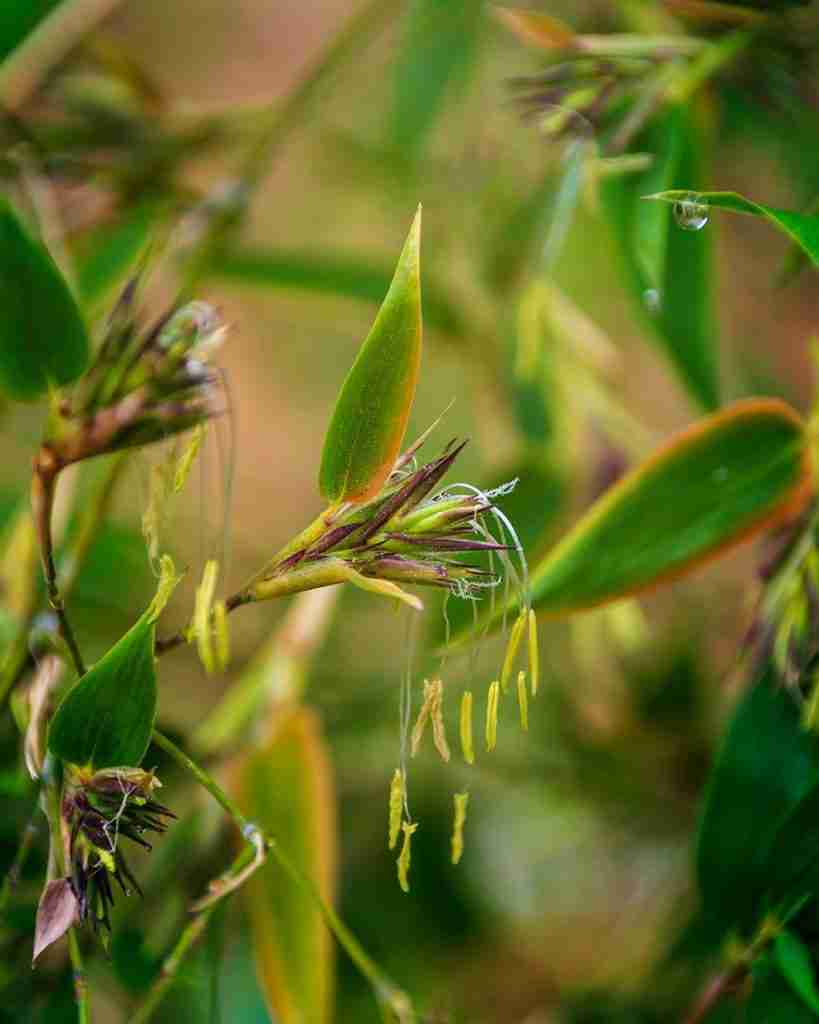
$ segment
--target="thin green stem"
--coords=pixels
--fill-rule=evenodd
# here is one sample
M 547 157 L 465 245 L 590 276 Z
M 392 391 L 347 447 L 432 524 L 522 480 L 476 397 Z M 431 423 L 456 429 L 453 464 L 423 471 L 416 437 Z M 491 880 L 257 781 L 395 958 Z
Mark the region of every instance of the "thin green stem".
M 204 934 L 210 918 L 221 899 L 233 892 L 237 886 L 231 883 L 237 879 L 246 877 L 245 872 L 254 859 L 253 847 L 246 847 L 236 858 L 230 868 L 216 883 L 222 887 L 221 895 L 211 901 L 192 918 L 183 930 L 172 950 L 163 963 L 160 973 L 142 1004 L 129 1019 L 128 1024 L 147 1024 L 165 997 L 176 977 L 183 960 Z
M 36 821 L 37 817 L 40 813 L 39 798 L 37 804 L 23 831 L 14 861 L 5 876 L 0 894 L 0 915 L 4 912 L 8 904 L 12 891 L 18 883 L 29 854 L 32 848 L 34 839 L 38 832 Z
M 158 730 L 154 729 L 152 736 L 153 742 L 173 758 L 180 766 L 193 775 L 200 784 L 210 793 L 236 824 L 240 831 L 244 834 L 248 825 L 248 821 L 233 801 L 206 770 L 200 766 L 170 739 Z
M 91 1020 L 90 1001 L 90 994 L 81 951 L 75 927 L 68 931 L 68 940 L 69 952 L 72 965 L 74 989 L 78 1016 L 78 1024 L 90 1024 Z

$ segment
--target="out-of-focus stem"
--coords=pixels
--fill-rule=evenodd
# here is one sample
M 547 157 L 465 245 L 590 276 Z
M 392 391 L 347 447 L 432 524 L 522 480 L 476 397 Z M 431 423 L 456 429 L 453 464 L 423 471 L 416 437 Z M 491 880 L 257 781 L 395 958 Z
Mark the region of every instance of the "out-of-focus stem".
M 3 63 L 0 73 L 0 105 L 13 110 L 25 102 L 45 75 L 72 49 L 95 24 L 109 14 L 121 0 L 68 0 L 57 6 L 31 33 L 28 37 Z

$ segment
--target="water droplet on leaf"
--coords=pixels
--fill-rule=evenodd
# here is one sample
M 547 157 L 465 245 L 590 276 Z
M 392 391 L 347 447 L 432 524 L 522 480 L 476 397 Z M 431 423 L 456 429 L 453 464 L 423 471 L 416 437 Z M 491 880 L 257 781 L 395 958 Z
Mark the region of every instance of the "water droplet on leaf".
M 644 305 L 650 312 L 654 313 L 659 311 L 661 307 L 661 298 L 659 290 L 653 288 L 649 288 L 644 290 L 642 297 Z
M 685 198 L 677 201 L 673 206 L 674 217 L 678 225 L 686 230 L 697 231 L 703 228 L 708 221 L 709 213 L 708 204 L 702 201 L 696 193 L 689 193 Z

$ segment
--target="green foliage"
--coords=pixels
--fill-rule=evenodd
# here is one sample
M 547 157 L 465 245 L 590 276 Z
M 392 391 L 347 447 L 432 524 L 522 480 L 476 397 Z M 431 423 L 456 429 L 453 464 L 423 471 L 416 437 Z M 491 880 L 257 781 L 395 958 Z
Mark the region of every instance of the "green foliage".
M 146 248 L 159 219 L 159 203 L 148 200 L 137 205 L 120 221 L 113 226 L 108 224 L 91 232 L 89 236 L 83 238 L 78 260 L 77 281 L 78 293 L 83 303 L 92 308 L 110 296 L 113 289 L 120 285 L 126 274 L 133 270 L 135 261 Z
M 706 232 L 687 232 L 676 229 L 667 213 L 641 201 L 647 192 L 657 192 L 685 184 L 692 188 L 702 180 L 705 144 L 697 112 L 688 106 L 676 106 L 656 117 L 632 144 L 633 151 L 653 154 L 653 163 L 641 172 L 608 176 L 601 184 L 600 194 L 613 231 L 631 294 L 642 321 L 661 344 L 691 396 L 706 409 L 714 409 L 719 403 L 717 326 L 713 308 L 711 236 Z
M 731 212 L 762 217 L 767 220 L 790 238 L 795 244 L 799 246 L 815 265 L 819 265 L 819 216 L 781 210 L 752 201 L 734 192 L 705 191 L 695 193 L 697 201 L 715 209 L 723 209 Z M 676 203 L 690 199 L 693 193 L 682 190 L 663 190 L 644 198 Z
M 819 741 L 802 729 L 798 709 L 791 695 L 777 685 L 773 669 L 768 669 L 747 691 L 735 713 L 708 786 L 697 840 L 697 874 L 703 907 L 718 936 L 739 927 L 749 936 L 763 913 L 765 894 L 777 883 L 771 875 L 780 856 L 787 856 L 787 864 L 800 849 L 780 850 L 780 830 L 808 792 L 819 780 Z
M 744 1019 L 747 1024 L 806 1024 L 816 1020 L 816 1016 L 795 992 L 771 958 L 766 956 L 755 962 L 753 970 L 753 987 L 746 1009 Z
M 450 88 L 463 83 L 475 59 L 483 16 L 484 0 L 409 0 L 402 44 L 394 64 L 393 100 L 390 121 L 391 142 L 400 153 L 414 156 L 421 151 Z
M 782 974 L 790 984 L 792 989 L 815 1014 L 819 1016 L 819 995 L 813 965 L 809 951 L 799 938 L 789 931 L 785 930 L 775 937 L 775 959 Z
M 31 237 L 9 204 L 3 200 L 0 204 L 0 336 L 0 388 L 10 396 L 23 401 L 35 399 L 52 386 L 68 384 L 79 377 L 89 362 L 89 344 L 85 325 L 69 289 L 60 272 L 42 245 Z
M 391 471 L 403 439 L 414 395 L 420 362 L 422 334 L 420 276 L 420 244 L 421 214 L 419 209 L 401 255 L 389 290 L 376 319 L 342 387 L 324 443 L 320 473 L 320 490 L 327 500 L 360 502 L 377 493 Z
M 0 7 L 0 61 L 4 60 L 62 0 L 55 0 L 11 0 Z

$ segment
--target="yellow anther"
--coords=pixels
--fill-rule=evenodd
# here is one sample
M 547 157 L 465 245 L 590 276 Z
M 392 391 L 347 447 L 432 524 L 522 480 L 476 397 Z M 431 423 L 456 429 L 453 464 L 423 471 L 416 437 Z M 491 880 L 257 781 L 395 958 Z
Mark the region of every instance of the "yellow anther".
M 534 698 L 537 695 L 539 683 L 539 648 L 537 630 L 537 622 L 534 610 L 530 609 L 528 615 L 528 652 L 529 668 L 531 687 L 531 693 Z
M 183 489 L 200 448 L 204 437 L 204 425 L 200 424 L 192 432 L 190 440 L 176 463 L 173 481 L 173 490 L 176 494 Z
M 517 684 L 517 691 L 521 726 L 524 731 L 528 731 L 528 697 L 527 693 L 525 672 L 521 670 L 518 675 Z
M 404 781 L 403 774 L 400 769 L 396 769 L 391 782 L 389 800 L 389 849 L 393 849 L 396 844 L 400 830 L 403 811 L 404 787 Z
M 418 823 L 410 824 L 405 821 L 401 825 L 404 837 L 401 851 L 397 861 L 397 867 L 399 884 L 405 893 L 409 892 L 409 885 L 408 876 L 411 860 L 411 838 L 418 827 Z
M 469 792 L 454 793 L 454 817 L 452 838 L 451 842 L 452 848 L 452 852 L 451 859 L 453 864 L 457 865 L 462 857 L 464 845 L 463 840 L 463 833 L 466 817 L 469 798 Z
M 495 748 L 497 735 L 498 709 L 500 690 L 500 683 L 496 680 L 490 684 L 487 698 L 486 721 L 485 737 L 487 751 L 491 751 Z
M 424 679 L 424 700 L 413 730 L 411 740 L 411 755 L 415 756 L 420 746 L 428 718 L 432 723 L 434 745 L 445 762 L 450 760 L 450 752 L 446 737 L 442 710 L 443 686 L 441 678 L 430 681 Z
M 465 691 L 462 696 L 460 711 L 460 737 L 463 756 L 465 761 L 469 764 L 474 764 L 474 756 L 472 722 L 472 715 L 473 699 L 471 691 Z
M 217 667 L 220 671 L 224 671 L 228 666 L 230 654 L 230 640 L 228 627 L 226 606 L 224 601 L 220 600 L 213 604 L 213 636 Z
M 524 628 L 527 622 L 527 612 L 522 612 L 516 620 L 511 630 L 500 678 L 500 684 L 504 693 L 507 691 L 508 685 L 514 666 L 515 660 L 522 636 Z
M 193 620 L 193 631 L 195 635 L 199 657 L 207 673 L 212 673 L 216 667 L 213 650 L 213 640 L 211 626 L 211 614 L 218 573 L 218 563 L 210 559 L 205 566 L 201 582 L 196 592 Z

